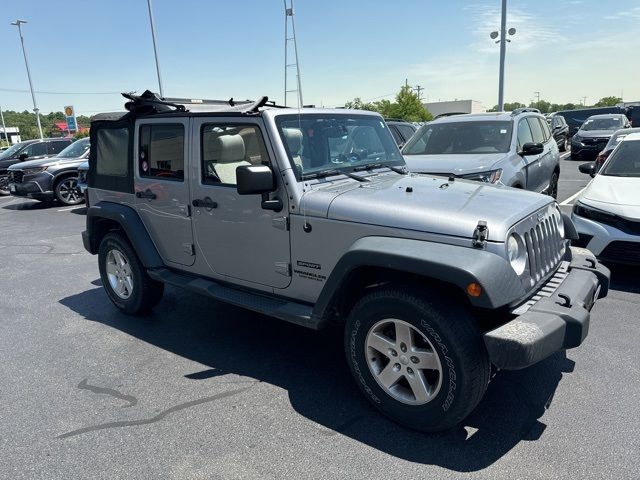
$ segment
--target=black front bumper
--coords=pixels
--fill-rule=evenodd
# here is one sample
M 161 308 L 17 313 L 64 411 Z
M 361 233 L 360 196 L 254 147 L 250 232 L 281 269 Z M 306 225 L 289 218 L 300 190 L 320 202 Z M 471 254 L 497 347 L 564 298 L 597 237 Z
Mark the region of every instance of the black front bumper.
M 608 293 L 610 274 L 609 270 L 598 262 L 592 254 L 584 249 L 571 248 L 572 257 L 564 279 L 551 295 L 542 297 L 523 313 L 505 324 L 484 334 L 484 339 L 491 361 L 499 368 L 509 370 L 521 369 L 537 363 L 558 351 L 578 347 L 589 333 L 590 311 L 597 299 L 605 297 Z
M 21 183 L 14 183 L 10 182 L 8 186 L 11 195 L 21 197 L 25 197 L 40 200 L 52 200 L 55 196 L 52 190 L 52 185 L 51 178 L 45 178 L 40 181 L 28 181 Z

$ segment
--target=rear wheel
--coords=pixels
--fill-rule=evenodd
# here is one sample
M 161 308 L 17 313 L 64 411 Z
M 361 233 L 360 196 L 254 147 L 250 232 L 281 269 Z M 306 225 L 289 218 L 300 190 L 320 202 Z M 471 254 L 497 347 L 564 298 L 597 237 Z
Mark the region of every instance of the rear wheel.
M 489 383 L 490 364 L 482 336 L 469 312 L 454 299 L 440 293 L 436 295 L 412 288 L 388 287 L 371 293 L 362 298 L 351 311 L 345 329 L 345 346 L 348 363 L 360 389 L 376 408 L 395 421 L 407 427 L 422 431 L 439 431 L 453 427 L 468 415 L 480 401 Z
M 568 142 L 567 137 L 564 137 L 562 142 L 559 148 L 560 151 L 562 152 L 566 152 L 568 144 Z
M 83 199 L 80 195 L 77 189 L 77 177 L 67 177 L 58 181 L 54 189 L 55 196 L 59 203 L 66 205 L 76 205 L 82 203 Z
M 100 274 L 103 285 L 110 299 L 114 305 L 127 314 L 140 314 L 149 311 L 162 299 L 164 284 L 150 278 L 128 241 L 121 235 L 117 233 L 111 233 L 106 235 L 100 243 L 98 256 Z

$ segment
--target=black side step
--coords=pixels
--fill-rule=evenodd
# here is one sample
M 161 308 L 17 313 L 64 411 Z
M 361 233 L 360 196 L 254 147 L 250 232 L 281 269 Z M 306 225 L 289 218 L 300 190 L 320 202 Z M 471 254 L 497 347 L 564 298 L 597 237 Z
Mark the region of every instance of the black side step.
M 319 326 L 317 320 L 312 319 L 311 313 L 314 307 L 311 306 L 228 287 L 214 281 L 183 273 L 178 273 L 166 268 L 148 270 L 149 276 L 155 280 L 193 291 L 213 298 L 217 300 L 293 323 L 317 330 Z

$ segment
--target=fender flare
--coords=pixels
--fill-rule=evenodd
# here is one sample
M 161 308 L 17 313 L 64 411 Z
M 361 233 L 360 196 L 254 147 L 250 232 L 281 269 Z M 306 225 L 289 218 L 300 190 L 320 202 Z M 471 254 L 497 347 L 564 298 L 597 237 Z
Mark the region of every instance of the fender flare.
M 123 230 L 143 265 L 147 268 L 161 268 L 164 263 L 143 223 L 138 214 L 134 209 L 126 205 L 105 201 L 101 201 L 88 209 L 86 220 L 86 230 L 83 234 L 83 239 L 86 249 L 93 254 L 97 254 L 99 247 L 100 219 L 110 220 L 118 224 Z
M 474 307 L 494 309 L 507 305 L 527 294 L 520 280 L 506 260 L 499 256 L 484 250 L 418 240 L 387 237 L 366 237 L 356 241 L 348 251 L 342 256 L 329 276 L 314 307 L 312 316 L 322 323 L 328 322 L 334 301 L 345 285 L 350 273 L 361 267 L 377 267 L 420 275 L 427 279 L 444 282 L 457 287 L 464 294 L 469 283 L 475 282 L 480 284 L 483 290 L 479 297 L 466 296 Z

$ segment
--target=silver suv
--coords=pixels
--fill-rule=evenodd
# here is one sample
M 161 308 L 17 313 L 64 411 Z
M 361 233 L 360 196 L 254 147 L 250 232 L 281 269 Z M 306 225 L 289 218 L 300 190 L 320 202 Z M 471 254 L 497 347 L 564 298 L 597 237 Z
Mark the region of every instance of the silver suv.
M 560 174 L 559 149 L 544 117 L 535 109 L 526 108 L 507 113 L 494 113 L 459 115 L 439 119 L 425 125 L 411 138 L 402 151 L 410 171 L 414 172 L 457 177 L 529 190 L 548 194 L 555 198 Z
M 410 174 L 384 120 L 377 113 L 345 110 L 275 108 L 264 98 L 257 102 L 162 100 L 147 92 L 127 103 L 128 113 L 101 115 L 92 121 L 88 184 L 87 226 L 82 238 L 87 251 L 98 256 L 100 276 L 107 295 L 116 307 L 129 314 L 145 313 L 161 301 L 165 283 L 180 286 L 206 296 L 316 330 L 337 324 L 343 328 L 346 360 L 359 388 L 375 407 L 399 423 L 418 430 L 435 431 L 450 428 L 466 417 L 481 400 L 490 380 L 491 364 L 504 369 L 520 369 L 540 361 L 557 351 L 579 346 L 587 335 L 591 306 L 608 292 L 609 272 L 587 251 L 570 247 L 566 238 L 578 238 L 573 225 L 550 197 L 466 181 Z

